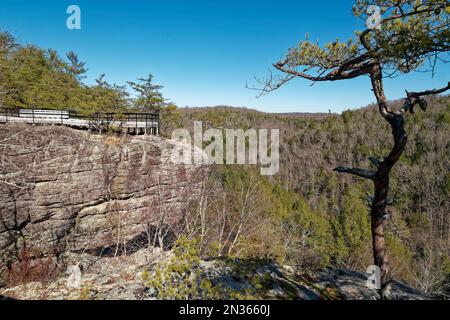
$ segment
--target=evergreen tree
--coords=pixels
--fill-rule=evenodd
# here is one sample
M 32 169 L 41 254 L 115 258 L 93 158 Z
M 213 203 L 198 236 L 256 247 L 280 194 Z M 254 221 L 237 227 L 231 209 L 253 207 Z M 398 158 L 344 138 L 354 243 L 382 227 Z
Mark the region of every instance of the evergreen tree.
M 146 111 L 157 110 L 161 110 L 165 105 L 165 100 L 162 95 L 160 91 L 164 86 L 154 84 L 153 81 L 154 77 L 151 73 L 145 78 L 140 78 L 135 82 L 127 82 L 133 90 L 137 92 L 138 96 L 134 101 L 135 108 Z
M 85 67 L 85 62 L 79 60 L 78 55 L 72 51 L 71 51 L 67 53 L 67 57 L 70 63 L 69 64 L 67 69 L 69 74 L 73 76 L 78 79 L 80 79 L 84 78 L 83 74 L 87 73 L 87 69 Z

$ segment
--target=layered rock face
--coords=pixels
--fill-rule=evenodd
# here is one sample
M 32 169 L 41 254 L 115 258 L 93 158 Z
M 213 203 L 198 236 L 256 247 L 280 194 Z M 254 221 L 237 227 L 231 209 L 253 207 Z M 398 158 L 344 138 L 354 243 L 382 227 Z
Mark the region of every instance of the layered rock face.
M 0 125 L 0 256 L 3 263 L 25 245 L 44 255 L 71 252 L 105 254 L 109 251 L 126 250 L 135 242 L 140 243 L 153 238 L 155 228 L 165 228 L 163 236 L 175 231 L 190 201 L 198 197 L 206 171 L 204 167 L 174 165 L 169 159 L 175 143 L 152 136 L 127 136 L 117 137 L 93 134 L 63 127 L 20 125 Z

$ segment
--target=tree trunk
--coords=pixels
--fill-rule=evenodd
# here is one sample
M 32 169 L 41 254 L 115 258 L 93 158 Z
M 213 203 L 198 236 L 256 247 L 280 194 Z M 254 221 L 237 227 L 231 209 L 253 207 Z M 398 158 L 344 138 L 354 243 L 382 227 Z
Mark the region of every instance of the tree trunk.
M 381 165 L 374 179 L 375 194 L 371 210 L 371 226 L 372 238 L 373 256 L 375 265 L 379 267 L 381 272 L 381 287 L 380 294 L 382 298 L 386 298 L 389 294 L 390 288 L 390 274 L 388 257 L 386 252 L 385 241 L 384 226 L 386 219 L 387 198 L 389 189 L 389 172 L 385 166 Z
M 384 227 L 385 221 L 388 216 L 387 211 L 387 201 L 390 184 L 390 173 L 395 164 L 397 163 L 404 151 L 407 143 L 407 136 L 404 128 L 405 124 L 405 120 L 403 115 L 393 115 L 390 117 L 386 118 L 392 129 L 392 133 L 394 140 L 394 145 L 390 154 L 383 161 L 378 164 L 378 169 L 374 177 L 375 194 L 371 210 L 371 224 L 373 243 L 373 253 L 375 265 L 379 267 L 381 272 L 381 288 L 380 293 L 382 298 L 387 298 L 390 294 L 390 282 L 389 261 L 386 253 Z
M 407 140 L 407 135 L 405 129 L 405 119 L 403 114 L 392 112 L 389 107 L 384 93 L 382 73 L 380 65 L 376 65 L 370 74 L 373 90 L 376 97 L 379 110 L 384 119 L 388 122 L 392 130 L 392 135 L 394 140 L 394 144 L 390 153 L 383 161 L 377 160 L 373 162 L 377 165 L 377 170 L 373 178 L 375 190 L 371 211 L 371 227 L 373 243 L 373 255 L 375 265 L 379 267 L 381 272 L 381 287 L 380 294 L 382 299 L 390 297 L 390 277 L 389 262 L 386 251 L 385 240 L 384 227 L 387 216 L 387 201 L 390 184 L 390 173 L 392 169 L 398 161 L 406 148 Z

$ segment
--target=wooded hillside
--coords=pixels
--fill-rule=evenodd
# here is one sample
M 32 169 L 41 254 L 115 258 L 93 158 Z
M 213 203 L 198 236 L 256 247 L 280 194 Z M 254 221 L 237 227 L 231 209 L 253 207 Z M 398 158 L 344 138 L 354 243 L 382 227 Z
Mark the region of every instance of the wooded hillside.
M 250 167 L 217 167 L 211 183 L 223 191 L 223 199 L 207 204 L 212 229 L 215 221 L 223 219 L 224 223 L 218 223 L 217 228 L 224 227 L 233 234 L 229 237 L 235 241 L 237 226 L 242 225 L 241 232 L 228 254 L 240 256 L 272 256 L 284 263 L 316 267 L 332 266 L 364 270 L 371 264 L 371 251 L 366 245 L 370 238 L 369 203 L 373 190 L 370 182 L 350 176 L 340 176 L 332 171 L 337 165 L 360 166 L 372 155 L 382 155 L 390 148 L 389 128 L 378 115 L 374 105 L 355 111 L 347 111 L 340 115 L 272 115 L 251 110 L 226 108 L 181 109 L 184 127 L 192 129 L 195 120 L 216 128 L 279 128 L 281 132 L 280 173 L 269 180 L 259 176 L 257 171 Z M 444 293 L 448 288 L 450 265 L 449 253 L 450 245 L 449 223 L 450 197 L 450 97 L 430 97 L 430 110 L 426 113 L 416 113 L 406 127 L 413 137 L 395 172 L 390 196 L 391 202 L 387 241 L 391 253 L 391 262 L 394 276 L 431 293 Z M 228 246 L 224 236 L 220 238 L 217 231 L 211 230 L 209 242 Z M 248 217 L 241 217 L 240 212 L 248 212 Z M 224 217 L 222 212 L 226 212 L 230 217 Z M 209 192 L 218 192 L 212 187 Z M 258 190 L 250 194 L 254 187 Z

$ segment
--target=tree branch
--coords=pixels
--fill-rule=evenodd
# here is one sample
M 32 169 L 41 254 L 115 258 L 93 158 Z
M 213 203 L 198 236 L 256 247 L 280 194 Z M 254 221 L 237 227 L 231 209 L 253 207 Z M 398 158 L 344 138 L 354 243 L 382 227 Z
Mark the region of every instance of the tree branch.
M 450 89 L 450 82 L 444 87 L 439 89 L 435 89 L 418 92 L 410 92 L 406 91 L 407 97 L 402 108 L 398 111 L 398 115 L 403 115 L 409 112 L 413 114 L 415 105 L 419 104 L 420 108 L 425 112 L 427 108 L 427 103 L 423 97 L 431 95 L 434 95 L 443 93 Z
M 369 157 L 369 160 L 378 168 L 379 168 L 382 162 L 379 158 L 375 157 Z
M 372 180 L 375 178 L 376 172 L 369 170 L 361 169 L 357 168 L 339 167 L 337 168 L 335 168 L 334 171 L 340 173 L 346 173 L 350 174 L 363 178 Z
M 315 76 L 289 68 L 285 68 L 286 62 L 280 62 L 273 65 L 273 66 L 280 71 L 294 76 L 303 78 L 314 82 L 333 81 L 351 79 L 367 74 L 369 74 L 374 64 L 370 61 L 363 64 L 358 65 L 353 67 L 353 70 L 346 70 L 342 68 L 336 69 L 333 70 L 324 75 Z
M 447 86 L 443 87 L 444 88 L 428 90 L 420 92 L 407 92 L 408 99 L 409 98 L 416 98 L 424 96 L 440 94 L 445 92 L 448 90 L 450 90 L 450 82 L 448 82 Z

